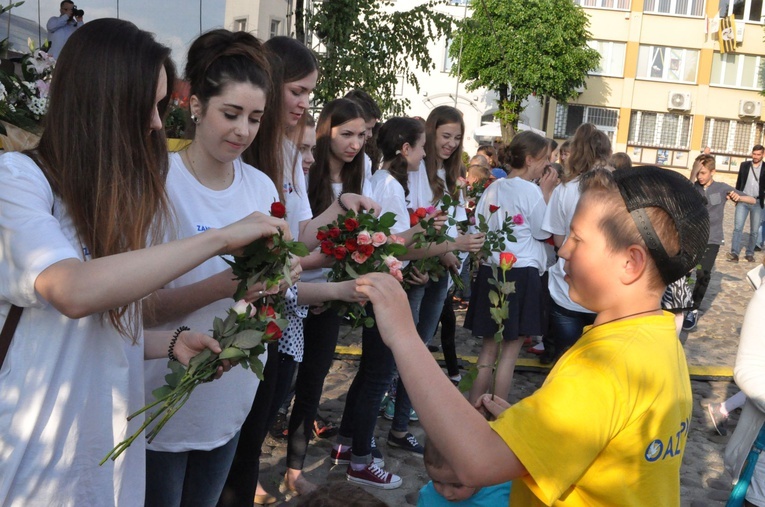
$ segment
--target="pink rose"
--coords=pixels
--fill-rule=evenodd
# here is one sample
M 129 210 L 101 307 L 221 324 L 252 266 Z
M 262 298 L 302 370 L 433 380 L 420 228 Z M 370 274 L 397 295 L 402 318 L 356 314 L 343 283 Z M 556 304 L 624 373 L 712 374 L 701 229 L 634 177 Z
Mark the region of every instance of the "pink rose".
M 372 244 L 373 240 L 372 237 L 368 231 L 365 230 L 360 232 L 359 233 L 357 237 L 357 244 L 360 245 L 368 245 Z
M 243 299 L 236 302 L 232 308 L 238 315 L 248 317 L 255 317 L 257 314 L 256 308 L 253 305 L 250 309 L 249 315 L 247 312 L 247 307 L 250 305 Z
M 426 212 L 429 216 L 430 215 L 437 212 L 439 210 L 433 206 L 428 206 L 430 207 L 426 208 Z
M 403 263 L 394 256 L 385 256 L 384 261 L 390 272 L 397 270 L 401 270 L 403 267 Z
M 387 239 L 384 233 L 380 232 L 374 232 L 371 236 L 372 245 L 375 247 L 378 247 L 386 243 Z
M 402 245 L 405 245 L 405 241 L 404 238 L 391 234 L 388 239 L 389 242 Z
M 524 224 L 524 220 L 522 215 L 520 214 L 516 214 L 518 215 L 513 216 L 512 220 L 515 225 L 522 225 Z
M 397 280 L 402 283 L 403 283 L 403 275 L 401 269 L 396 269 L 398 270 L 391 270 L 390 273 Z
M 358 251 L 356 251 L 352 253 L 351 257 L 356 263 L 360 264 L 364 263 L 369 257 L 368 255 L 365 255 Z
M 473 215 L 469 217 L 469 221 L 468 219 L 470 225 L 475 225 L 476 223 L 476 219 L 474 215 Z

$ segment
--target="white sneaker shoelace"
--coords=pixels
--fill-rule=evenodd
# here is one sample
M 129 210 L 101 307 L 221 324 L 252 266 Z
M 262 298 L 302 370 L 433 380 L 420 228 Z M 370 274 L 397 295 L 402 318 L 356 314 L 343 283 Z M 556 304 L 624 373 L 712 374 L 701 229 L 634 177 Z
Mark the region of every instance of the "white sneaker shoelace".
M 374 475 L 384 482 L 387 481 L 387 478 L 389 474 L 390 473 L 386 472 L 373 463 L 368 466 L 368 470 Z

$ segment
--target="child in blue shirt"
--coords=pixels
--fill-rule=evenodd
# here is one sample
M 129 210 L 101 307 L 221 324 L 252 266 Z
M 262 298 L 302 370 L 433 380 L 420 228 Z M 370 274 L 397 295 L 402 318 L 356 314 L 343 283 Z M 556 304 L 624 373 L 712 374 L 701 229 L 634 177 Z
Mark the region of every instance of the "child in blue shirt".
M 432 443 L 428 441 L 425 446 L 424 463 L 431 481 L 421 488 L 417 505 L 419 507 L 483 507 L 504 506 L 509 504 L 509 498 L 511 482 L 485 487 L 469 487 L 460 483 L 455 472 Z

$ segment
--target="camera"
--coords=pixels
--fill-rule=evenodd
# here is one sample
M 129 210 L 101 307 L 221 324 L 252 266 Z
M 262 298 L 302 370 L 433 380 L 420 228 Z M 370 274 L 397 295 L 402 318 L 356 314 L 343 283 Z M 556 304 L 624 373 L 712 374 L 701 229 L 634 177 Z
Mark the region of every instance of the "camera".
M 73 13 L 72 16 L 76 18 L 79 17 L 83 17 L 84 15 L 84 10 L 80 9 L 75 5 L 73 8 L 72 13 Z

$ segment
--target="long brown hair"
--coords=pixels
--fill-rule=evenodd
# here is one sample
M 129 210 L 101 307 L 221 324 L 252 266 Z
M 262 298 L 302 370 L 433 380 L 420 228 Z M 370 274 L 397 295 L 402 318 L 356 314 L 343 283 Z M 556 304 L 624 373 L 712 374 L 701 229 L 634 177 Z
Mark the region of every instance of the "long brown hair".
M 270 177 L 277 188 L 280 200 L 284 201 L 283 188 L 285 170 L 293 171 L 296 159 L 289 165 L 284 148 L 286 129 L 285 115 L 283 99 L 284 85 L 301 79 L 315 71 L 318 71 L 318 62 L 312 51 L 299 41 L 288 37 L 281 36 L 270 39 L 262 44 L 268 51 L 267 55 L 271 70 L 271 87 L 272 93 L 268 94 L 265 111 L 261 118 L 260 129 L 254 141 L 242 156 L 243 160 L 259 169 Z M 293 178 L 303 176 L 292 174 Z
M 359 118 L 363 119 L 363 113 L 357 104 L 347 99 L 336 99 L 326 104 L 319 117 L 316 130 L 317 140 L 315 151 L 315 161 L 309 170 L 308 187 L 308 196 L 314 216 L 318 216 L 332 204 L 334 197 L 330 175 L 330 170 L 331 132 L 334 127 Z M 343 192 L 361 194 L 364 175 L 364 152 L 362 148 L 351 162 L 345 163 L 341 170 L 341 176 Z
M 611 144 L 606 134 L 601 131 L 592 123 L 584 123 L 578 127 L 570 141 L 569 147 L 569 156 L 565 165 L 564 175 L 561 179 L 562 183 L 567 183 L 584 173 L 595 167 L 607 165 L 609 156 L 611 155 Z
M 460 125 L 461 131 L 464 137 L 465 127 L 461 112 L 452 106 L 437 106 L 428 116 L 425 126 L 426 137 L 425 150 L 425 163 L 429 182 L 433 195 L 433 202 L 438 201 L 447 191 L 451 196 L 456 196 L 456 182 L 460 175 L 460 169 L 462 162 L 463 142 L 461 138 L 459 145 L 447 160 L 443 161 L 445 171 L 445 187 L 437 172 L 441 165 L 437 155 L 436 142 L 436 130 L 442 125 L 455 123 Z
M 60 196 L 83 244 L 93 259 L 143 248 L 150 242 L 160 244 L 168 212 L 165 184 L 168 168 L 168 157 L 164 130 L 151 131 L 150 127 L 160 71 L 163 67 L 167 73 L 167 94 L 157 107 L 164 118 L 175 78 L 175 72 L 168 48 L 156 42 L 151 34 L 126 21 L 106 18 L 90 21 L 73 34 L 61 52 L 51 85 L 49 109 L 44 121 L 44 131 L 35 154 L 55 193 Z M 140 324 L 140 304 L 131 304 L 108 312 L 110 321 L 121 334 L 137 338 Z

